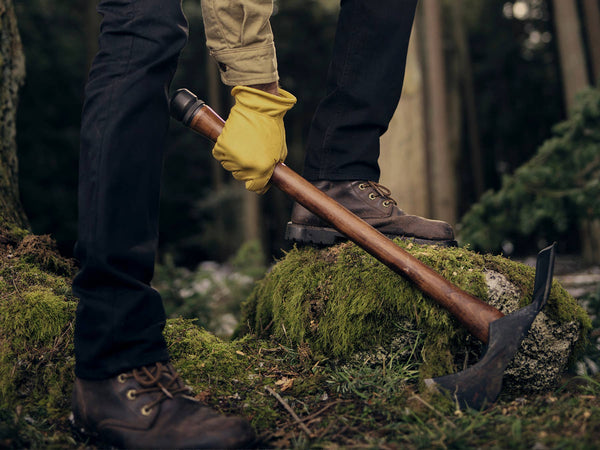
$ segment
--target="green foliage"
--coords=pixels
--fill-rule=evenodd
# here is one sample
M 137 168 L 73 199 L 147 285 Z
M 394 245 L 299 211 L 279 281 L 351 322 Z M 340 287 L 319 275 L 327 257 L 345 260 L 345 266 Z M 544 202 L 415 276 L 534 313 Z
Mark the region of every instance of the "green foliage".
M 258 241 L 253 240 L 245 243 L 227 264 L 220 264 L 213 262 L 205 262 L 201 264 L 193 271 L 175 265 L 173 258 L 167 255 L 163 263 L 156 267 L 155 276 L 153 284 L 162 294 L 166 312 L 171 317 L 181 317 L 199 320 L 198 324 L 224 337 L 232 333 L 220 321 L 225 315 L 235 318 L 239 317 L 240 305 L 249 295 L 253 288 L 255 281 L 262 277 L 266 271 L 264 254 Z
M 509 176 L 504 177 L 501 189 L 495 192 L 489 191 L 465 214 L 459 227 L 459 234 L 461 241 L 470 243 L 475 248 L 490 251 L 499 251 L 506 240 L 520 242 L 542 239 L 548 241 L 569 238 L 568 234 L 577 229 L 582 220 L 600 218 L 600 88 L 589 88 L 579 94 L 576 106 L 569 119 L 555 126 L 553 131 L 554 136 L 542 145 L 535 156 Z

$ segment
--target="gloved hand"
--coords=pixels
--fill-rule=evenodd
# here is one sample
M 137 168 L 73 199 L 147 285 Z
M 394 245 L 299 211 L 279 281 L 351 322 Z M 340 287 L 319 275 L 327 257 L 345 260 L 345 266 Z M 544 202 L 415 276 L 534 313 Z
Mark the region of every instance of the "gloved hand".
M 279 88 L 280 97 L 261 90 L 243 86 L 235 86 L 232 91 L 235 101 L 228 118 L 212 152 L 213 156 L 219 161 L 225 169 L 231 172 L 236 179 L 246 181 L 246 189 L 263 195 L 268 189 L 268 184 L 276 164 L 285 160 L 287 153 L 283 120 L 284 114 L 296 103 L 296 98 L 291 94 Z

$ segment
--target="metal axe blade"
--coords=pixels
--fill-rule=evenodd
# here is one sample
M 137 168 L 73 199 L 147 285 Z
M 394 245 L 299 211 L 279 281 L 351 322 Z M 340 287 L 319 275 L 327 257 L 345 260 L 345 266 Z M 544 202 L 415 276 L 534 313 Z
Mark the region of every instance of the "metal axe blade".
M 520 347 L 521 343 L 527 334 L 534 320 L 546 303 L 551 289 L 556 243 L 540 251 L 537 258 L 533 297 L 531 304 L 499 319 L 491 323 L 489 327 L 489 341 L 483 356 L 477 363 L 463 371 L 450 375 L 424 380 L 429 387 L 440 387 L 449 392 L 461 407 L 470 407 L 476 409 L 480 409 L 487 404 L 494 403 L 501 392 L 504 371 Z

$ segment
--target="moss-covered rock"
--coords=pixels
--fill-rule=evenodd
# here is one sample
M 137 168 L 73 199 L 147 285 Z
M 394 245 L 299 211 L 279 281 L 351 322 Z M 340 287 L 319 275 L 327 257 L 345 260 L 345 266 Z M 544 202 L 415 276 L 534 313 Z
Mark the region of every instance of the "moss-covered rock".
M 260 284 L 244 306 L 242 332 L 250 332 L 294 345 L 308 345 L 313 351 L 326 357 L 346 360 L 354 358 L 377 360 L 376 352 L 409 356 L 418 353 L 420 378 L 452 373 L 477 361 L 482 347 L 449 314 L 402 277 L 397 275 L 350 242 L 326 249 L 294 249 L 286 255 Z M 554 282 L 550 298 L 544 311 L 536 321 L 515 361 L 510 367 L 505 381 L 515 391 L 547 389 L 555 384 L 569 361 L 585 344 L 585 337 L 591 326 L 586 313 L 558 283 Z M 530 303 L 533 289 L 534 269 L 499 256 L 481 255 L 463 248 L 438 248 L 397 241 L 400 245 L 444 277 L 473 295 L 493 305 L 506 314 Z

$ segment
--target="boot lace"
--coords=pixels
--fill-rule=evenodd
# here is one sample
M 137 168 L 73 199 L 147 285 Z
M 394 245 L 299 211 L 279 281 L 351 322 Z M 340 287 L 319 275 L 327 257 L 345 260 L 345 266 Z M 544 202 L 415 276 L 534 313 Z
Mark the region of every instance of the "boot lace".
M 388 188 L 376 182 L 372 181 L 365 181 L 360 184 L 359 188 L 364 190 L 368 187 L 372 188 L 373 192 L 369 193 L 369 198 L 373 200 L 379 197 L 385 198 L 384 204 L 386 207 L 392 205 L 396 206 L 397 202 L 391 197 L 391 190 Z
M 173 399 L 176 395 L 183 394 L 191 394 L 191 389 L 185 385 L 171 364 L 156 363 L 154 366 L 145 366 L 138 369 L 134 369 L 132 372 L 120 375 L 119 378 L 122 381 L 132 378 L 142 387 L 132 392 L 134 396 L 146 394 L 157 393 L 161 394 L 156 399 L 146 405 L 142 409 L 142 413 L 147 415 L 153 407 L 168 399 Z

